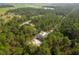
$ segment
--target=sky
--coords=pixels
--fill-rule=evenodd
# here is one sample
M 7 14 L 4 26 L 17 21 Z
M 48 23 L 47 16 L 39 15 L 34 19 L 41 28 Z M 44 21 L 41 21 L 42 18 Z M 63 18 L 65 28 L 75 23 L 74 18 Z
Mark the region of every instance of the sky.
M 79 0 L 1 0 L 0 3 L 79 3 Z

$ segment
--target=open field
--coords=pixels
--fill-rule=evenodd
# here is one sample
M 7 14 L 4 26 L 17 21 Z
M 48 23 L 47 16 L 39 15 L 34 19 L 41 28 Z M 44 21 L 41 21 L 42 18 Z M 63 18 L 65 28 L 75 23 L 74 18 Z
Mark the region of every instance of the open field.
M 40 7 L 47 5 L 45 4 L 31 4 L 33 3 L 25 4 L 21 4 L 23 3 L 18 4 L 15 3 L 10 5 L 13 5 L 15 7 L 9 7 L 5 8 L 4 6 L 4 8 L 0 8 L 0 14 L 3 14 L 7 11 L 11 9 L 20 8 L 25 8 L 29 7 L 36 8 L 42 8 Z
M 9 8 L 0 8 L 0 14 L 4 14 L 5 12 L 9 10 Z

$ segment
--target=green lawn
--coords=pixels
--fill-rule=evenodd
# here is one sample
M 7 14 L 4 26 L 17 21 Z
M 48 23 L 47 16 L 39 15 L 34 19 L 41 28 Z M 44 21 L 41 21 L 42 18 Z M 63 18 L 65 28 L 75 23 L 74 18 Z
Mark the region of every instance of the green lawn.
M 0 14 L 4 14 L 5 12 L 9 10 L 9 8 L 0 8 Z
M 3 14 L 7 11 L 11 9 L 14 9 L 14 7 L 8 7 L 4 8 L 0 8 L 0 14 Z
M 30 3 L 15 3 L 13 4 L 15 8 L 19 8 L 28 7 L 38 8 L 42 8 L 41 7 L 46 5 L 47 4 L 35 3 L 36 4 Z

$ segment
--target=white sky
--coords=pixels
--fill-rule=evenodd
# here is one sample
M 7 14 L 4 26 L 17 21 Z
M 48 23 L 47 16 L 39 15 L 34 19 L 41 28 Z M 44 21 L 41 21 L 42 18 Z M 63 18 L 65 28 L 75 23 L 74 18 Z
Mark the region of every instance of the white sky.
M 79 0 L 1 0 L 0 3 L 79 3 Z

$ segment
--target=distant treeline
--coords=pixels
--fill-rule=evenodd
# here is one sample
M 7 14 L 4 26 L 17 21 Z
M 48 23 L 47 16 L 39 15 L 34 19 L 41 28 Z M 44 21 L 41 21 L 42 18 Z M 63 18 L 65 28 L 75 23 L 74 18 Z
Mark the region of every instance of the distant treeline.
M 4 8 L 11 7 L 15 7 L 12 5 L 0 5 L 0 8 Z

